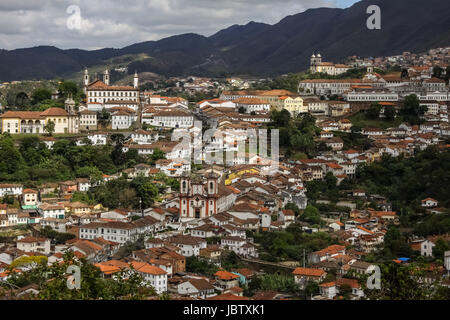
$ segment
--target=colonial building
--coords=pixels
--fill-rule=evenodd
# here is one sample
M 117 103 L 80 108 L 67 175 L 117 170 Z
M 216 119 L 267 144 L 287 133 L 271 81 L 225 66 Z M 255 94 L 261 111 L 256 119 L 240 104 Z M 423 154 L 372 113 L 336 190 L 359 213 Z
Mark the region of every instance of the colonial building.
M 310 62 L 310 72 L 313 73 L 325 73 L 331 75 L 338 75 L 344 73 L 348 70 L 350 69 L 350 67 L 346 65 L 340 64 L 336 64 L 329 62 L 322 62 L 322 57 L 320 53 L 316 56 L 314 53 L 311 57 Z
M 243 108 L 244 112 L 247 113 L 253 113 L 251 112 L 265 114 L 269 112 L 270 110 L 270 104 L 260 99 L 256 98 L 240 98 L 233 101 L 236 105 L 237 110 L 238 109 Z
M 103 75 L 103 81 L 97 79 L 92 82 L 90 82 L 88 71 L 86 67 L 84 77 L 84 91 L 86 95 L 86 105 L 90 111 L 100 111 L 104 108 L 107 110 L 116 107 L 129 107 L 137 112 L 140 100 L 140 96 L 138 86 L 139 80 L 136 72 L 134 76 L 134 83 L 133 87 L 129 86 L 111 86 L 109 83 L 109 73 L 107 69 Z
M 189 128 L 193 126 L 194 117 L 192 113 L 183 109 L 179 108 L 160 108 L 148 107 L 143 110 L 142 116 L 142 123 L 158 127 L 175 128 Z
M 11 134 L 30 133 L 44 133 L 44 128 L 51 120 L 55 125 L 53 133 L 77 133 L 69 130 L 76 130 L 76 119 L 65 110 L 61 108 L 53 107 L 43 111 L 8 111 L 0 116 L 2 123 L 2 133 L 7 132 Z M 73 125 L 69 126 L 69 118 L 71 119 Z
M 81 111 L 77 114 L 79 114 L 79 129 L 80 131 L 84 131 L 97 130 L 97 113 L 94 111 L 90 111 L 86 109 L 86 110 Z
M 111 115 L 111 123 L 112 129 L 126 129 L 130 128 L 133 123 L 137 120 L 137 116 L 133 109 L 125 108 L 121 108 L 118 110 L 114 110 Z
M 214 215 L 218 213 L 218 208 L 217 204 L 219 195 L 218 177 L 215 173 L 211 172 L 206 176 L 206 180 L 200 177 L 196 177 L 184 175 L 181 179 L 180 188 L 180 217 L 182 221 L 205 218 Z

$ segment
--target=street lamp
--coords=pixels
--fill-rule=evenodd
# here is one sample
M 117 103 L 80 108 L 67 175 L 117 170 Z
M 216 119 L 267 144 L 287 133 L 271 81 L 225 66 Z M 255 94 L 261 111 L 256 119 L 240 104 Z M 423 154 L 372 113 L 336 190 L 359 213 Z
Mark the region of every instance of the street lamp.
M 144 217 L 143 211 L 142 208 L 142 204 L 141 206 L 142 202 L 142 198 L 140 198 L 139 202 L 140 206 L 141 216 Z

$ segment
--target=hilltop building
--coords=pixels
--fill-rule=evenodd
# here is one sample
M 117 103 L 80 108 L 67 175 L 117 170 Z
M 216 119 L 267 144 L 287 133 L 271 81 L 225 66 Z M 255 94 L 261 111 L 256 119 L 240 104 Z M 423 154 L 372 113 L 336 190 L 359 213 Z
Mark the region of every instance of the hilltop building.
M 316 54 L 318 55 L 313 54 L 311 57 L 310 62 L 310 72 L 313 73 L 325 73 L 331 75 L 338 75 L 344 73 L 348 70 L 350 69 L 350 67 L 346 65 L 342 64 L 335 64 L 331 62 L 322 62 L 322 57 L 320 53 Z
M 84 73 L 84 91 L 86 95 L 86 104 L 89 111 L 100 111 L 104 108 L 108 110 L 115 107 L 126 107 L 137 111 L 140 102 L 139 85 L 139 80 L 137 72 L 134 73 L 133 86 L 110 86 L 110 77 L 108 69 L 103 74 L 103 81 L 97 79 L 91 82 L 87 67 Z

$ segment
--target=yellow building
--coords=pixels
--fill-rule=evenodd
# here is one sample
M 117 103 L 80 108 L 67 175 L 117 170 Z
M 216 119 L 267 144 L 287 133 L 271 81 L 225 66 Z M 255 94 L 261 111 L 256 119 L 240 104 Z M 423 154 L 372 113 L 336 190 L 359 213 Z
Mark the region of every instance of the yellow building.
M 229 185 L 233 183 L 233 182 L 245 174 L 259 174 L 260 172 L 260 170 L 254 167 L 246 167 L 248 168 L 239 169 L 232 173 L 228 175 L 227 179 L 225 181 L 225 185 Z
M 0 116 L 2 126 L 1 127 L 1 133 L 7 132 L 11 134 L 30 133 L 44 133 L 44 127 L 49 121 L 53 121 L 55 125 L 55 129 L 54 133 L 68 133 L 68 114 L 63 108 L 50 108 L 42 112 L 40 111 L 8 111 Z
M 268 90 L 270 91 L 265 91 L 259 94 L 258 98 L 265 101 L 271 105 L 271 107 L 279 111 L 285 109 L 289 111 L 293 117 L 301 113 L 307 113 L 307 108 L 303 104 L 303 99 L 299 96 L 287 90 Z
M 303 101 L 303 99 L 299 96 L 283 96 L 279 98 L 279 104 L 278 108 L 279 110 L 284 109 L 288 110 L 291 114 L 294 117 L 301 113 L 305 113 L 309 110 L 307 110 L 307 106 L 304 106 Z

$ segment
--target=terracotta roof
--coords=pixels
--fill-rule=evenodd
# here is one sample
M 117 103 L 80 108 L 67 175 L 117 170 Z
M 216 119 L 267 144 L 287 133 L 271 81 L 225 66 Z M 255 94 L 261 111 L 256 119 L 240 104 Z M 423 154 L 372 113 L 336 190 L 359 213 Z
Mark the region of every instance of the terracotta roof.
M 45 111 L 41 112 L 41 116 L 66 116 L 68 115 L 67 111 L 61 108 L 51 107 L 53 108 L 46 109 Z
M 214 275 L 220 279 L 223 280 L 231 280 L 239 278 L 239 276 L 230 272 L 220 270 L 222 271 L 217 271 Z
M 28 236 L 30 237 L 26 237 L 19 240 L 17 240 L 17 242 L 26 243 L 41 242 L 43 242 L 50 239 L 37 237 Z
M 191 283 L 197 290 L 201 291 L 214 289 L 214 286 L 209 282 L 203 279 L 190 279 L 185 282 L 187 282 Z
M 167 272 L 160 268 L 155 266 L 153 266 L 145 262 L 142 262 L 134 261 L 130 264 L 139 272 L 155 275 L 162 275 L 167 274 Z
M 321 269 L 308 268 L 304 268 L 298 267 L 300 268 L 297 268 L 291 273 L 295 275 L 299 275 L 310 276 L 319 277 L 325 274 L 325 271 Z

